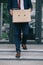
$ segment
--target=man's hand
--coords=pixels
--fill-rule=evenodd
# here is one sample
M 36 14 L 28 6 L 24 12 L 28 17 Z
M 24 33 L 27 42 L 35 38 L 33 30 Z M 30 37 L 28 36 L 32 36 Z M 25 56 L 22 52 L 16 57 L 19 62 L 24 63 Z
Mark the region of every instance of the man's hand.
M 29 8 L 30 12 L 32 12 L 32 10 L 33 9 Z
M 12 17 L 13 14 L 13 10 L 10 10 L 10 14 Z

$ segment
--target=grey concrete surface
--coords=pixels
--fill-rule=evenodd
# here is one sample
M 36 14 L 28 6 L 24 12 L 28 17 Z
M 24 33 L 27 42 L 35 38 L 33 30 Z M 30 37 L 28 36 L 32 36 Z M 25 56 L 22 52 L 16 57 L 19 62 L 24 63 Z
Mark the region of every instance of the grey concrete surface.
M 15 60 L 16 61 L 12 60 L 6 60 L 8 61 L 4 60 L 0 60 L 0 65 L 43 65 L 43 61 L 27 61 Z
M 43 60 L 43 52 L 21 52 L 21 55 L 19 59 L 21 60 L 22 58 L 22 60 L 26 59 L 27 60 L 32 60 L 30 59 L 35 60 Z M 18 58 L 15 57 L 16 53 L 17 52 L 0 52 L 0 60 L 6 60 L 4 59 L 9 60 L 16 60 Z
M 24 52 L 21 52 L 21 56 L 20 59 L 18 59 L 15 57 L 16 52 L 13 51 L 15 50 L 15 45 L 14 44 L 0 44 L 0 65 L 43 65 L 43 44 L 40 44 L 38 45 L 38 44 L 30 44 L 26 46 L 29 48 L 27 50 L 23 50 L 21 46 L 21 50 L 24 51 Z M 26 61 L 25 59 L 27 59 Z M 27 51 L 25 52 L 25 51 Z
M 24 51 L 43 51 L 43 44 L 27 44 L 27 48 L 29 48 L 27 50 L 23 50 L 22 47 L 21 45 L 21 50 Z M 0 44 L 0 51 L 15 51 L 15 44 Z
M 38 44 L 34 45 L 36 44 L 31 44 L 27 45 L 28 50 L 27 48 L 27 50 L 23 50 L 21 46 L 21 52 L 22 50 L 20 59 L 29 59 L 32 60 L 30 59 L 34 60 L 32 59 L 38 60 L 36 59 L 43 60 L 43 44 L 37 45 Z M 16 59 L 15 54 L 16 56 L 16 52 L 14 51 L 16 51 L 15 46 L 14 44 L 0 44 L 0 60 L 3 59 L 3 60 L 8 59 L 14 59 L 12 60 Z

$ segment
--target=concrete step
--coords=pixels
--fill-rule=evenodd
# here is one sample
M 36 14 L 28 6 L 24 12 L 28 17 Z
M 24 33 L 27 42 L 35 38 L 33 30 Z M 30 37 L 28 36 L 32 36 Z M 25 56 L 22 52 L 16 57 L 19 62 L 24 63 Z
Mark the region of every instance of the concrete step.
M 21 52 L 21 54 L 20 58 L 16 58 L 16 56 L 15 58 L 16 52 L 0 52 L 0 60 L 6 60 L 4 59 L 9 60 L 18 60 L 16 59 L 25 60 L 43 60 L 43 52 Z
M 0 44 L 8 44 L 9 42 L 9 40 L 3 39 L 1 39 L 0 42 Z M 27 40 L 27 42 L 34 42 L 36 40 Z
M 26 52 L 24 51 L 31 52 L 35 52 L 33 51 L 38 52 L 40 52 L 38 51 L 43 52 L 43 44 L 27 44 L 27 48 L 29 48 L 27 50 L 23 50 L 22 47 L 22 45 L 20 46 L 21 48 L 20 48 L 22 52 Z M 0 52 L 15 52 L 16 51 L 15 44 L 0 44 Z
M 14 60 L 16 61 L 12 60 L 0 60 L 0 65 L 43 65 L 43 61 L 37 60 L 38 61 L 28 60 L 22 61 L 24 60 L 20 61 L 22 60 Z

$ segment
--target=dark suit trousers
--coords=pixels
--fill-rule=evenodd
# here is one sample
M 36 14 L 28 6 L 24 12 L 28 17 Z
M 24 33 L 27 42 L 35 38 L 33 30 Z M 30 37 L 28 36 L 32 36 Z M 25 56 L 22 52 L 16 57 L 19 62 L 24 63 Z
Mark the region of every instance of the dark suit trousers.
M 15 43 L 16 47 L 16 52 L 20 52 L 20 46 L 21 42 L 20 37 L 21 39 L 20 35 L 21 37 L 21 29 L 23 33 L 23 42 L 26 43 L 26 38 L 28 37 L 26 37 L 28 34 L 28 29 L 29 31 L 28 24 L 29 23 L 14 23 L 13 26 L 13 42 Z

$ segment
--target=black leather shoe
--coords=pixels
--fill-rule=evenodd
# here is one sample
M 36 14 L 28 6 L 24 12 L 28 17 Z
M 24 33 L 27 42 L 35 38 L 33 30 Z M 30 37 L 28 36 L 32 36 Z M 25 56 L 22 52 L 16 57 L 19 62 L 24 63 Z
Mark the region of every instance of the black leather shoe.
M 16 54 L 16 58 L 20 58 L 20 52 L 17 52 Z
M 25 51 L 27 48 L 26 44 L 22 44 L 22 47 Z

